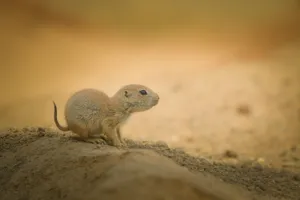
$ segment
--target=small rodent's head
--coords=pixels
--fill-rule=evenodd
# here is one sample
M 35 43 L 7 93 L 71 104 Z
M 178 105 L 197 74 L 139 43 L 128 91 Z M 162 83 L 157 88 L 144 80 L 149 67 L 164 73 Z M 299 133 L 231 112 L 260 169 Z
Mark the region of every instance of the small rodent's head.
M 128 109 L 131 113 L 136 112 L 140 112 L 145 111 L 149 109 L 158 104 L 159 100 L 159 95 L 149 88 L 145 86 L 137 84 L 129 84 L 131 85 L 122 86 L 124 87 L 120 88 L 113 98 L 117 98 L 119 102 L 122 102 L 125 108 Z

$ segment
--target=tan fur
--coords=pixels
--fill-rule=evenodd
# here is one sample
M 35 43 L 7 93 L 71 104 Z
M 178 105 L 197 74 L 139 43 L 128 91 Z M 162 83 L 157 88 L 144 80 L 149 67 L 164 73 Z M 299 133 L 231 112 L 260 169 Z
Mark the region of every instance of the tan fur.
M 119 146 L 123 144 L 120 129 L 132 113 L 145 111 L 148 110 L 159 103 L 159 96 L 149 88 L 145 86 L 137 84 L 131 84 L 122 87 L 111 98 L 103 92 L 95 89 L 83 89 L 73 94 L 68 100 L 65 107 L 65 118 L 67 125 L 66 127 L 61 126 L 57 119 L 57 108 L 55 102 L 53 102 L 54 106 L 54 121 L 58 129 L 62 131 L 71 131 L 76 134 L 77 134 L 85 141 L 94 143 L 100 140 L 96 138 L 105 138 L 111 140 L 113 146 Z M 145 90 L 147 94 L 142 94 L 140 90 Z

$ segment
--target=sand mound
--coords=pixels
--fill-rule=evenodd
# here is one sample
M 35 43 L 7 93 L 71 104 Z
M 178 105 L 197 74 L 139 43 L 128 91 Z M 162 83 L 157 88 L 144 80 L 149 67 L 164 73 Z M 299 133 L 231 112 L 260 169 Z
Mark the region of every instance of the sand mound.
M 129 148 L 119 149 L 106 145 L 96 145 L 80 142 L 65 134 L 59 134 L 52 130 L 46 130 L 42 128 L 6 131 L 0 134 L 1 145 L 0 150 L 0 195 L 2 200 L 27 199 L 41 199 L 46 200 L 51 199 L 90 200 L 99 199 L 104 200 L 133 199 L 191 199 L 215 200 L 254 199 L 275 199 L 279 197 L 290 199 L 297 199 L 300 195 L 300 180 L 298 175 L 285 172 L 275 172 L 262 168 L 257 168 L 256 178 L 249 176 L 255 174 L 244 167 L 244 172 L 239 167 L 217 165 L 202 158 L 197 158 L 189 156 L 182 151 L 171 149 L 163 143 L 156 143 L 134 142 L 126 139 Z M 248 190 L 252 191 L 253 198 L 248 198 Z M 281 182 L 277 181 L 276 177 L 281 177 Z M 241 188 L 247 183 L 248 187 Z M 273 174 L 275 179 L 271 180 Z M 179 165 L 186 165 L 185 168 Z M 261 186 L 256 185 L 260 182 Z M 231 184 L 225 182 L 235 183 Z

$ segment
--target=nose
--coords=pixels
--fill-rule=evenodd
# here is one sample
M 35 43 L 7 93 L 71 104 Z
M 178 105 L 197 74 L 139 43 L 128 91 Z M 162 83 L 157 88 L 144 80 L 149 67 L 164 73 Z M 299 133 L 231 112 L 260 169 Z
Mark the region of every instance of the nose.
M 157 97 L 153 99 L 154 105 L 157 105 L 159 101 L 159 100 L 160 99 L 158 95 Z

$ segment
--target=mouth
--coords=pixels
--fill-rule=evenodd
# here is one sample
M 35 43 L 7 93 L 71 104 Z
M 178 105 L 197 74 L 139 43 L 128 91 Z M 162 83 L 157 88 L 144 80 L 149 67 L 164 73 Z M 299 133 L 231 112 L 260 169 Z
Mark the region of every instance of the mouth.
M 154 100 L 152 105 L 155 106 L 158 104 L 159 100 L 159 99 L 155 100 Z

